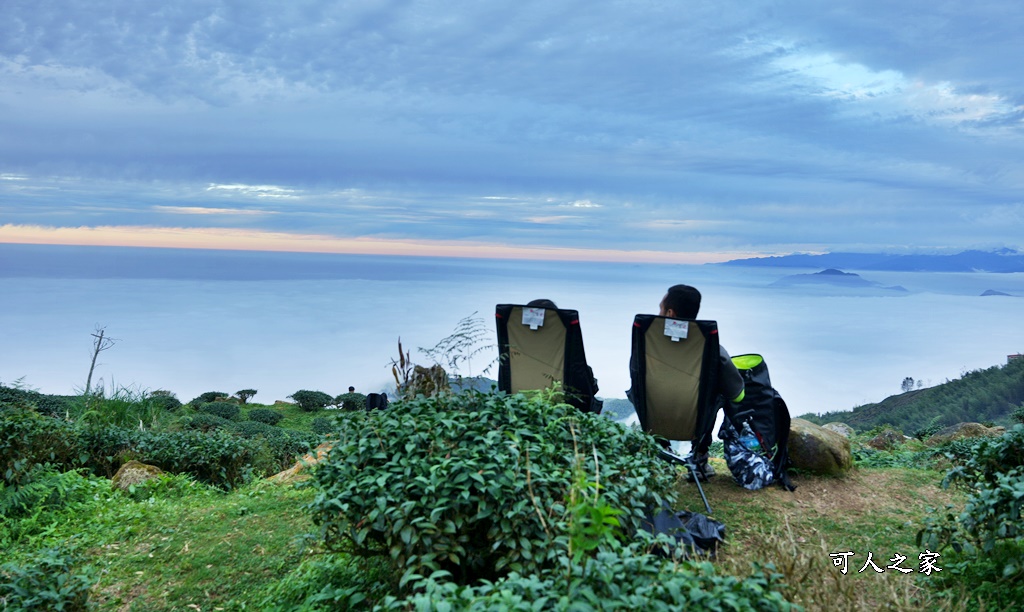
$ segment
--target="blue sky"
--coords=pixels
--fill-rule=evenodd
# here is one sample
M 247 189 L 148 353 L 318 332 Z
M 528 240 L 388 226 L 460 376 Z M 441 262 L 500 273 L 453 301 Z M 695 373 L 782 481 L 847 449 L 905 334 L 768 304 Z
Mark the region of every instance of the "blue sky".
M 802 251 L 887 251 L 1022 247 L 1024 221 L 1024 6 L 1017 1 L 787 2 L 589 2 L 558 0 L 508 2 L 372 1 L 331 2 L 183 1 L 165 3 L 4 0 L 0 16 L 0 242 L 121 245 L 674 262 L 696 262 Z

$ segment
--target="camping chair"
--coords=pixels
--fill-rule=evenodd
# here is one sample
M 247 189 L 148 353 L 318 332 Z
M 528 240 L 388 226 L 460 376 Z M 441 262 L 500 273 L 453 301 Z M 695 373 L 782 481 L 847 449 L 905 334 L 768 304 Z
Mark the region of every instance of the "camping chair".
M 507 393 L 550 388 L 555 381 L 561 383 L 567 403 L 584 412 L 600 413 L 603 403 L 594 396 L 598 390 L 591 368 L 587 365 L 577 310 L 538 308 L 520 305 L 500 304 L 496 306 L 496 322 L 499 352 L 498 388 Z
M 632 336 L 632 399 L 642 430 L 665 440 L 687 441 L 692 444 L 713 428 L 716 414 L 716 397 L 719 351 L 718 323 L 710 321 L 685 320 L 653 315 L 635 315 Z M 697 486 L 708 513 L 712 511 L 703 490 L 692 453 L 685 458 L 669 448 L 663 448 L 660 455 L 666 460 L 683 465 L 688 469 Z

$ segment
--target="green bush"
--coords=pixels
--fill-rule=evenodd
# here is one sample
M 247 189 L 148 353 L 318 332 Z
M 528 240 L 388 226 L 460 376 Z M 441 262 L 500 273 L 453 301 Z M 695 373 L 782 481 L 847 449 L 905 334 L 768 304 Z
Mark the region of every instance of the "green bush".
M 287 397 L 294 400 L 303 411 L 312 412 L 323 409 L 334 402 L 334 397 L 320 391 L 300 390 Z
M 78 398 L 69 396 L 61 396 L 49 395 L 30 390 L 7 387 L 0 385 L 0 406 L 29 408 L 47 416 L 62 418 L 70 412 L 75 412 Z
M 345 410 L 365 410 L 366 406 L 366 397 L 364 394 L 352 392 L 339 395 L 334 399 L 334 404 Z
M 73 427 L 69 423 L 39 414 L 30 409 L 8 408 L 0 412 L 0 469 L 3 482 L 9 485 L 17 485 L 37 464 L 48 463 L 69 468 L 79 464 L 85 460 L 79 451 Z
M 285 435 L 281 429 L 262 422 L 251 420 L 234 423 L 232 427 L 232 431 L 245 438 L 253 438 L 261 436 L 265 438 L 284 436 Z
M 87 566 L 77 568 L 77 559 L 69 554 L 54 548 L 41 551 L 27 563 L 21 564 L 7 563 L 0 567 L 0 601 L 4 601 L 4 609 L 13 611 L 30 610 L 63 610 L 74 612 L 88 609 L 89 590 L 98 580 L 95 570 Z
M 381 607 L 387 610 L 450 611 L 514 611 L 531 612 L 537 610 L 570 611 L 574 610 L 715 611 L 735 610 L 752 611 L 784 611 L 800 609 L 785 600 L 778 589 L 782 587 L 779 574 L 759 569 L 746 578 L 718 574 L 709 562 L 689 562 L 675 563 L 650 554 L 639 543 L 617 550 L 598 553 L 595 559 L 585 564 L 528 575 L 514 573 L 495 582 L 485 581 L 475 586 L 462 586 L 447 580 L 444 572 L 440 572 L 418 583 L 414 594 L 403 600 L 388 596 Z
M 481 578 L 493 579 L 512 571 L 528 573 L 558 565 L 567 556 L 578 556 L 589 529 L 600 538 L 596 550 L 611 541 L 610 533 L 622 537 L 638 529 L 648 507 L 658 507 L 663 499 L 672 501 L 675 471 L 658 457 L 658 446 L 650 436 L 602 417 L 581 413 L 566 404 L 551 405 L 540 398 L 470 393 L 402 401 L 387 411 L 351 412 L 338 419 L 338 440 L 330 454 L 312 474 L 320 493 L 310 507 L 316 523 L 322 526 L 327 548 L 366 556 L 385 555 L 404 583 L 415 576 L 446 569 L 462 584 Z M 579 512 L 584 499 L 586 509 L 596 511 L 604 525 L 589 523 L 589 512 Z
M 154 406 L 167 411 L 175 411 L 181 408 L 183 404 L 177 398 L 172 395 L 158 394 L 151 394 L 150 401 Z
M 974 444 L 972 456 L 948 472 L 943 482 L 944 487 L 955 486 L 967 492 L 968 498 L 962 511 L 958 513 L 948 506 L 945 516 L 928 522 L 918 534 L 918 543 L 938 551 L 952 548 L 960 562 L 946 576 L 958 575 L 972 596 L 977 596 L 976 589 L 983 589 L 993 574 L 1008 585 L 1019 584 L 1024 577 L 1024 567 L 1020 554 L 1024 549 L 1024 425 L 1018 425 L 998 438 L 984 438 Z
M 233 421 L 238 419 L 240 415 L 240 407 L 234 404 L 225 402 L 211 402 L 203 405 L 200 409 L 201 412 L 211 414 L 229 420 Z
M 317 417 L 312 420 L 311 425 L 311 431 L 316 434 L 321 435 L 325 435 L 334 432 L 336 428 L 336 426 L 333 419 L 322 417 Z
M 1010 416 L 1016 422 L 1024 424 L 1024 404 L 1011 413 Z
M 257 408 L 249 410 L 248 414 L 248 419 L 251 421 L 255 421 L 267 424 L 268 425 L 276 425 L 285 417 L 281 413 L 271 409 L 263 408 Z
M 230 397 L 230 394 L 222 392 L 211 391 L 202 394 L 190 401 L 189 404 L 197 408 L 204 404 L 213 402 Z
M 204 412 L 192 416 L 182 421 L 182 426 L 186 429 L 208 432 L 231 427 L 233 422 L 220 416 Z

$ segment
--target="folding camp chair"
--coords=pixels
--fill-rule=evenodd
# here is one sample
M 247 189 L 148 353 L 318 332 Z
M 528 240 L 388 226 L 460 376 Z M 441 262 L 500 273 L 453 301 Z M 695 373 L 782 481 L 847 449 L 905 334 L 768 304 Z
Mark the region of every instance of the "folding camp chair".
M 716 412 L 716 394 L 718 373 L 719 343 L 717 323 L 712 321 L 685 320 L 653 315 L 635 315 L 632 336 L 632 399 L 642 430 L 668 441 L 687 441 L 692 444 L 713 428 Z M 684 458 L 668 448 L 663 448 L 661 455 L 665 459 L 685 466 L 693 477 L 709 515 L 711 510 L 703 490 L 692 452 Z
M 499 352 L 498 388 L 508 393 L 549 388 L 556 382 L 561 383 L 567 403 L 584 412 L 600 413 L 603 403 L 594 396 L 598 390 L 591 368 L 587 365 L 577 311 L 506 304 L 498 304 L 496 308 L 496 322 Z

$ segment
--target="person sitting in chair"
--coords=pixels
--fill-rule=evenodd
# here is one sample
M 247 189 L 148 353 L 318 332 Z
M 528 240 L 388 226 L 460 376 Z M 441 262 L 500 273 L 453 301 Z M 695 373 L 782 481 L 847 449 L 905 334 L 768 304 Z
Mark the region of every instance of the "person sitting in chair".
M 702 296 L 695 287 L 679 284 L 670 287 L 659 304 L 659 316 L 692 320 L 697 319 Z M 726 402 L 740 402 L 744 396 L 744 384 L 741 376 L 724 347 L 720 347 L 718 386 L 717 391 Z M 708 463 L 708 452 L 713 439 L 713 426 L 706 431 L 700 432 L 690 452 L 699 472 L 706 478 L 714 476 L 714 470 Z M 630 365 L 631 379 L 636 379 L 639 366 L 632 358 Z M 632 402 L 632 389 L 626 393 Z

